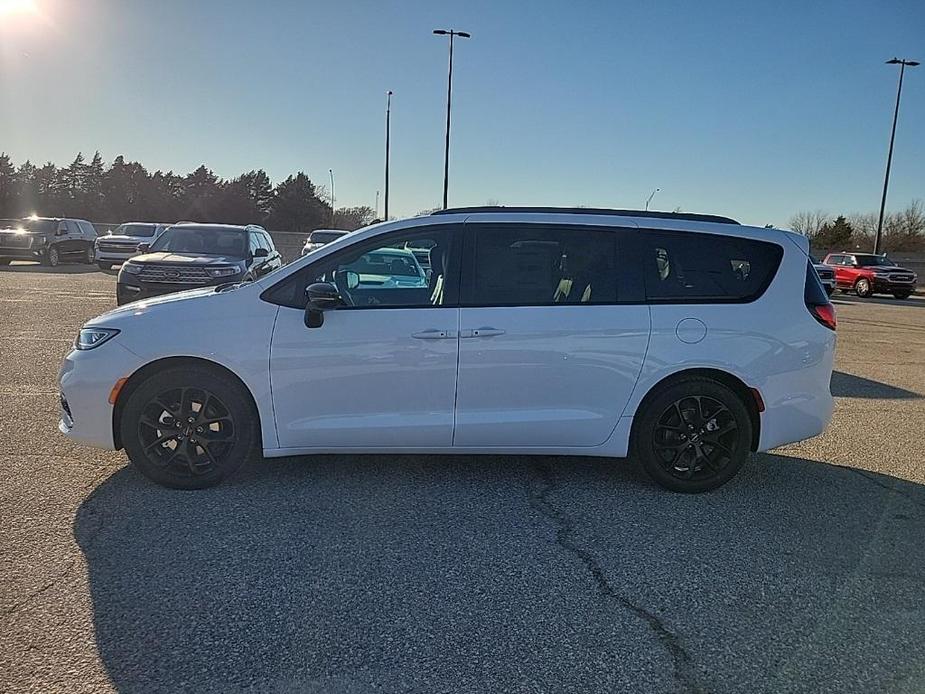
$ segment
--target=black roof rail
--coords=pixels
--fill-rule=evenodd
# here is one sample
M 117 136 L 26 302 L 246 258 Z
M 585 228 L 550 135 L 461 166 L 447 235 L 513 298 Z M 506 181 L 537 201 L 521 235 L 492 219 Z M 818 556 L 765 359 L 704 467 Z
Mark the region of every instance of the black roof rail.
M 539 207 L 478 206 L 470 207 L 449 208 L 435 211 L 431 215 L 456 214 L 509 213 L 574 214 L 635 217 L 729 224 L 741 224 L 737 221 L 728 217 L 717 215 L 677 212 L 668 212 L 597 208 Z

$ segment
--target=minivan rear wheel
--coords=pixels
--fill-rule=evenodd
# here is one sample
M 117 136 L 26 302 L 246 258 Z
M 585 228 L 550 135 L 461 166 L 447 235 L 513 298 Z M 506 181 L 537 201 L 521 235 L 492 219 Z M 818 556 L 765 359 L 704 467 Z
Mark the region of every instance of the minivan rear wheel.
M 152 374 L 131 393 L 121 416 L 121 439 L 129 459 L 146 477 L 164 486 L 181 489 L 199 489 L 214 486 L 236 471 L 254 453 L 259 441 L 257 415 L 248 394 L 239 382 L 216 369 L 196 366 L 171 368 Z
M 752 426 L 748 411 L 741 399 L 732 389 L 712 379 L 692 378 L 666 386 L 645 403 L 634 431 L 634 451 L 646 471 L 659 485 L 676 492 L 697 493 L 716 489 L 734 477 L 748 458 L 752 435 Z

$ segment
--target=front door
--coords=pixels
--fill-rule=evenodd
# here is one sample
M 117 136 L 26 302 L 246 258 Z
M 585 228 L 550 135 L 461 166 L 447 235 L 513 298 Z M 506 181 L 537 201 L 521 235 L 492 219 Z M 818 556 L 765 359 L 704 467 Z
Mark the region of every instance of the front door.
M 460 317 L 460 344 L 455 443 L 457 447 L 573 447 L 601 445 L 609 438 L 631 395 L 643 363 L 650 329 L 648 307 L 637 302 L 641 296 L 619 264 L 628 265 L 622 242 L 624 231 L 590 226 L 467 223 L 467 257 Z
M 420 229 L 409 229 L 355 244 L 319 260 L 284 280 L 271 291 L 280 307 L 271 346 L 270 364 L 274 409 L 281 448 L 394 448 L 449 447 L 452 443 L 458 348 L 457 272 L 459 240 L 455 227 L 442 225 Z M 304 288 L 317 281 L 336 284 L 345 305 L 324 312 L 322 326 L 309 328 L 304 323 Z M 425 271 L 410 248 L 427 250 L 432 269 Z

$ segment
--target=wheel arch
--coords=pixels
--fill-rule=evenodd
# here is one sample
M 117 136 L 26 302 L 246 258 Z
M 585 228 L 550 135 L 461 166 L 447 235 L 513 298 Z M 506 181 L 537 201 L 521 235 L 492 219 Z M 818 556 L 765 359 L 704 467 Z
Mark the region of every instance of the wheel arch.
M 641 419 L 637 416 L 658 393 L 665 388 L 680 382 L 697 378 L 705 378 L 713 380 L 726 386 L 740 397 L 749 415 L 752 427 L 752 439 L 750 445 L 750 450 L 755 451 L 758 447 L 760 439 L 761 420 L 759 406 L 756 398 L 760 397 L 756 390 L 748 386 L 737 376 L 727 371 L 715 368 L 699 367 L 685 369 L 675 372 L 664 377 L 653 385 L 646 393 L 636 408 L 630 435 L 630 451 L 636 435 L 637 422 Z
M 237 374 L 227 367 L 214 361 L 202 357 L 182 356 L 172 356 L 159 359 L 145 364 L 132 373 L 119 390 L 113 409 L 112 426 L 113 441 L 115 449 L 123 449 L 121 438 L 121 417 L 125 406 L 134 391 L 150 376 L 164 369 L 182 366 L 198 366 L 208 368 L 223 374 L 237 382 L 246 393 L 254 414 L 258 429 L 258 440 L 262 441 L 263 432 L 256 400 L 251 390 Z

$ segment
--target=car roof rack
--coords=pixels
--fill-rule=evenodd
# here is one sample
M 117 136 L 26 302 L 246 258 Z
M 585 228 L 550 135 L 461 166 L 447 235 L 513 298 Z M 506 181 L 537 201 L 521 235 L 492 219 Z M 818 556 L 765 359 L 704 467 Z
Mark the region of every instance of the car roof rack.
M 741 224 L 737 221 L 728 217 L 717 215 L 677 212 L 667 212 L 619 209 L 571 207 L 519 207 L 497 206 L 475 206 L 467 207 L 450 208 L 434 211 L 431 215 L 458 214 L 514 213 L 561 214 L 573 214 L 632 217 L 718 223 L 727 224 Z

